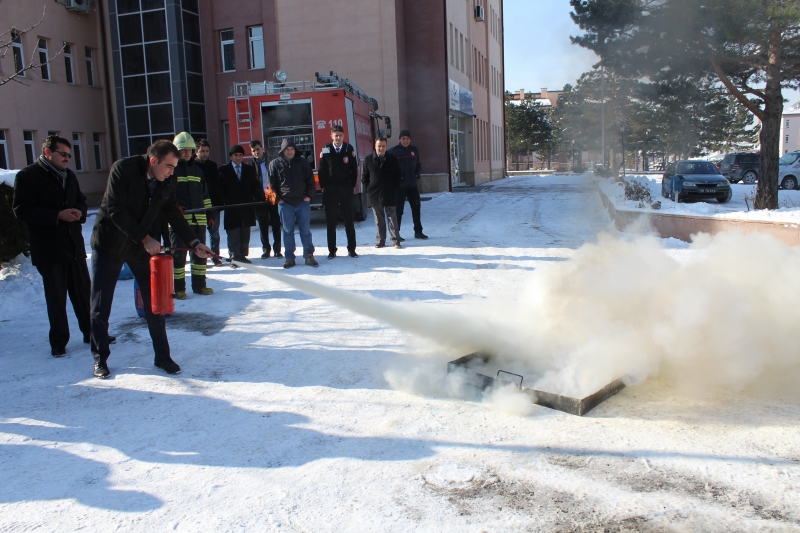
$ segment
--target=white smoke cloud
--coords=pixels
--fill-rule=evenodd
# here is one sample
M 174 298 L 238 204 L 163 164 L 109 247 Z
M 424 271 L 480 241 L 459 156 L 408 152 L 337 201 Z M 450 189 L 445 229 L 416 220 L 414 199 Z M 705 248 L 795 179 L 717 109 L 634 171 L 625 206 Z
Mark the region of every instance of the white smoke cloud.
M 463 378 L 446 375 L 446 358 L 483 350 L 496 356 L 484 371 L 488 376 L 501 369 L 526 376 L 524 386 L 576 397 L 589 395 L 615 379 L 623 378 L 630 384 L 661 374 L 685 389 L 707 390 L 719 387 L 740 390 L 755 382 L 777 383 L 777 378 L 798 373 L 800 360 L 795 331 L 800 303 L 800 284 L 794 280 L 800 271 L 800 253 L 766 235 L 723 234 L 697 237 L 692 245 L 694 260 L 681 264 L 664 250 L 660 240 L 650 237 L 616 237 L 605 234 L 595 243 L 582 246 L 569 261 L 543 267 L 532 273 L 528 286 L 507 295 L 481 299 L 467 298 L 458 304 L 445 306 L 414 302 L 389 302 L 300 279 L 260 267 L 241 265 L 348 309 L 423 338 L 427 344 L 420 352 L 447 354 L 437 358 L 404 360 L 384 371 L 388 383 L 396 389 L 441 396 L 457 396 L 463 393 Z M 514 413 L 517 396 L 499 397 L 496 391 L 489 402 Z

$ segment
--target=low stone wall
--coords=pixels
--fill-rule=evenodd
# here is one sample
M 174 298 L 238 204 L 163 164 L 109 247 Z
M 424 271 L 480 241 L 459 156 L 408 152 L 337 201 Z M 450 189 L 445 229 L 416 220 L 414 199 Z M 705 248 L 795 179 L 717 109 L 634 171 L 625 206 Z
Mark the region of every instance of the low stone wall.
M 445 192 L 449 191 L 449 180 L 450 178 L 448 174 L 421 174 L 419 182 L 419 191 L 424 194 L 426 193 Z
M 797 224 L 712 218 L 683 215 L 659 214 L 647 212 L 624 210 L 617 210 L 603 192 L 598 188 L 602 201 L 618 230 L 635 233 L 645 233 L 649 231 L 653 231 L 662 238 L 675 238 L 691 243 L 691 235 L 699 233 L 715 234 L 721 232 L 734 231 L 745 234 L 752 233 L 765 233 L 790 246 L 800 245 L 800 228 Z

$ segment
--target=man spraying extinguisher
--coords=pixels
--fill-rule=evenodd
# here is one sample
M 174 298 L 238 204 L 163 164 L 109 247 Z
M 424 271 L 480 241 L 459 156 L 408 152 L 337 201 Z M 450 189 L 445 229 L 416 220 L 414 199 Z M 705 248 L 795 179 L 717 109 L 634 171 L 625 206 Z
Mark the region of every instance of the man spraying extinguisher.
M 91 236 L 92 256 L 91 310 L 91 348 L 94 361 L 94 377 L 105 379 L 111 375 L 106 362 L 110 354 L 108 338 L 108 325 L 117 279 L 123 264 L 127 262 L 140 286 L 146 318 L 155 353 L 155 365 L 170 374 L 181 372 L 180 366 L 172 360 L 165 325 L 165 316 L 152 313 L 150 282 L 150 256 L 159 254 L 162 224 L 165 220 L 198 257 L 207 258 L 214 254 L 212 250 L 201 243 L 179 209 L 176 199 L 177 179 L 172 175 L 180 157 L 178 149 L 169 141 L 159 140 L 149 147 L 147 154 L 121 159 L 113 165 Z
M 210 208 L 212 204 L 207 183 L 201 170 L 194 162 L 193 156 L 196 145 L 190 134 L 182 131 L 174 138 L 173 143 L 180 152 L 180 159 L 174 173 L 177 180 L 176 195 L 179 207 L 183 210 Z M 174 229 L 170 227 L 170 241 L 173 249 L 171 253 L 174 260 L 174 286 L 176 299 L 183 300 L 187 299 L 186 288 L 186 264 L 187 244 Z M 191 281 L 193 294 L 212 295 L 214 290 L 206 286 L 206 270 L 207 260 L 190 251 L 191 261 Z M 206 228 L 208 223 L 206 212 L 183 215 L 193 230 L 196 238 L 205 245 Z

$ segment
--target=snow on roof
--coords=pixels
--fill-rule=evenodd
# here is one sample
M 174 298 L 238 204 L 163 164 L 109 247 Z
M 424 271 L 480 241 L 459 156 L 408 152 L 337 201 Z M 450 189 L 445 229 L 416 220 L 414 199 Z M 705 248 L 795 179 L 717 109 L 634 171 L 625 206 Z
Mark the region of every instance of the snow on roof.
M 12 187 L 14 186 L 15 177 L 19 170 L 10 170 L 0 169 L 0 183 L 4 183 Z

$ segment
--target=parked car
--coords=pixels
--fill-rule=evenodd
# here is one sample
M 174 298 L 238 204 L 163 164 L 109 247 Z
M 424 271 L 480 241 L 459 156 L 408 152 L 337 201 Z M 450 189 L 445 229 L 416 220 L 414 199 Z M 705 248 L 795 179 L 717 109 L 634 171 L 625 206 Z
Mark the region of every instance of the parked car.
M 800 183 L 800 151 L 793 152 L 789 152 L 779 159 L 779 187 L 781 188 L 793 190 L 794 189 L 798 189 L 798 183 Z
M 742 181 L 747 184 L 752 184 L 756 182 L 759 174 L 760 156 L 758 153 L 732 153 L 725 156 L 720 164 L 719 169 L 723 176 L 727 178 L 730 183 L 735 183 Z
M 729 182 L 719 171 L 713 163 L 705 161 L 677 161 L 669 165 L 662 179 L 662 196 L 669 198 L 676 202 L 715 199 L 720 203 L 726 203 L 732 199 L 732 189 Z

